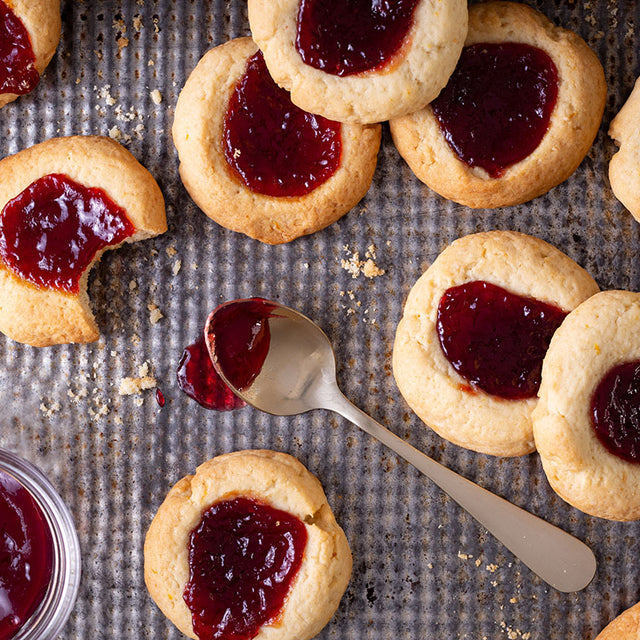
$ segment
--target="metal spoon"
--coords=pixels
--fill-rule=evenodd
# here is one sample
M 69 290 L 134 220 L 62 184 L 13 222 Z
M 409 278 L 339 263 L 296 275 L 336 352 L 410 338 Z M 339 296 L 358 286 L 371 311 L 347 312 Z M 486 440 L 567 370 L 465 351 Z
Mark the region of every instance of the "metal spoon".
M 482 488 L 431 459 L 379 424 L 350 402 L 337 387 L 335 356 L 328 338 L 317 325 L 301 313 L 272 301 L 264 301 L 270 337 L 266 359 L 248 386 L 241 389 L 234 387 L 220 364 L 219 354 L 224 345 L 215 339 L 215 318 L 220 311 L 234 305 L 233 314 L 242 313 L 245 304 L 247 313 L 255 312 L 256 298 L 226 302 L 214 311 L 208 320 L 206 333 L 214 336 L 210 341 L 211 356 L 217 371 L 235 394 L 258 409 L 274 415 L 294 415 L 314 409 L 328 409 L 338 413 L 390 448 L 429 478 L 478 521 L 536 574 L 555 589 L 564 592 L 580 591 L 590 583 L 596 571 L 596 559 L 589 547 L 571 535 Z

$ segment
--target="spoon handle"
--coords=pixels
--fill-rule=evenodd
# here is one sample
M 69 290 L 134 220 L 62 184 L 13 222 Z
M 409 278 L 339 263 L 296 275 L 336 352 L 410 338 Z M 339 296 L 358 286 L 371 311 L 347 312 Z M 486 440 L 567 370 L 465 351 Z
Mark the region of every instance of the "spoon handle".
M 582 542 L 568 533 L 475 484 L 433 460 L 381 425 L 354 405 L 339 391 L 327 404 L 326 408 L 337 412 L 394 451 L 428 477 L 499 540 L 518 558 L 549 585 L 562 592 L 574 592 L 584 588 L 592 581 L 596 568 L 596 560 L 592 550 Z

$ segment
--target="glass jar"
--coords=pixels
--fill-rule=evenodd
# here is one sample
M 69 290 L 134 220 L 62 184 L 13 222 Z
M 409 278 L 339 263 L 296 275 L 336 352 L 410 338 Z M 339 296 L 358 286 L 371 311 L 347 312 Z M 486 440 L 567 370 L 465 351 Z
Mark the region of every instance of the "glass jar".
M 0 449 L 0 470 L 12 477 L 28 491 L 42 512 L 50 529 L 52 541 L 52 570 L 50 582 L 42 600 L 33 613 L 11 638 L 11 640 L 55 640 L 69 617 L 77 596 L 81 574 L 81 557 L 79 544 L 72 516 L 65 504 L 43 473 L 34 465 L 4 449 Z

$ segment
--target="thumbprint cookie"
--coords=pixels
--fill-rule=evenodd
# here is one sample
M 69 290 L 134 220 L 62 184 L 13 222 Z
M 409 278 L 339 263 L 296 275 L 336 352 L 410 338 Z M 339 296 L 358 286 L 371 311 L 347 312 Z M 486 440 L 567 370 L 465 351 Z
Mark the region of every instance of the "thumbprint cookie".
M 302 111 L 291 102 L 289 94 L 274 83 L 267 70 L 262 55 L 250 38 L 239 38 L 214 48 L 202 58 L 188 79 L 179 97 L 173 128 L 173 137 L 180 159 L 180 174 L 187 191 L 205 214 L 223 226 L 270 244 L 284 243 L 321 229 L 336 221 L 364 197 L 373 178 L 381 136 L 381 126 L 346 125 Z
M 99 334 L 90 306 L 87 290 L 88 272 L 105 250 L 160 234 L 167 229 L 163 196 L 151 174 L 126 150 L 108 137 L 77 136 L 51 139 L 0 161 L 0 331 L 14 340 L 36 346 L 97 340 Z
M 398 0 L 394 2 L 366 0 L 248 0 L 249 21 L 254 39 L 263 52 L 269 71 L 276 82 L 290 92 L 292 101 L 303 109 L 343 122 L 374 123 L 411 113 L 422 108 L 438 95 L 454 69 L 467 33 L 467 3 L 462 0 Z
M 286 454 L 263 450 L 251 450 L 222 455 L 200 465 L 194 476 L 186 476 L 172 488 L 151 523 L 144 546 L 145 581 L 151 596 L 162 611 L 187 637 L 200 640 L 307 640 L 319 633 L 333 615 L 350 579 L 352 560 L 347 538 L 336 522 L 319 481 L 296 459 Z
M 603 518 L 623 521 L 640 519 L 640 294 L 626 291 L 606 291 L 594 296 L 576 308 L 567 318 L 552 340 L 543 366 L 538 405 L 533 415 L 534 435 L 544 470 L 551 486 L 563 499 L 582 511 Z
M 606 96 L 606 85 L 602 66 L 587 44 L 576 34 L 556 26 L 535 10 L 519 3 L 495 1 L 473 5 L 469 12 L 469 33 L 458 64 L 446 87 L 429 106 L 419 112 L 391 121 L 392 136 L 398 150 L 418 178 L 440 195 L 472 208 L 493 208 L 523 203 L 545 193 L 568 178 L 577 168 L 591 147 L 601 122 Z
M 637 640 L 640 633 L 640 603 L 638 603 L 622 613 L 604 628 L 600 634 L 594 640 Z
M 36 87 L 42 74 L 52 58 L 58 45 L 61 31 L 60 0 L 0 0 L 0 107 L 12 102 L 20 96 L 30 92 Z
M 494 231 L 461 237 L 442 252 L 411 289 L 397 330 L 393 352 L 393 371 L 399 390 L 418 417 L 440 435 L 453 443 L 483 453 L 502 456 L 524 455 L 534 450 L 531 413 L 536 404 L 542 363 L 552 335 L 569 311 L 599 290 L 596 283 L 583 269 L 556 248 L 537 238 L 514 232 Z

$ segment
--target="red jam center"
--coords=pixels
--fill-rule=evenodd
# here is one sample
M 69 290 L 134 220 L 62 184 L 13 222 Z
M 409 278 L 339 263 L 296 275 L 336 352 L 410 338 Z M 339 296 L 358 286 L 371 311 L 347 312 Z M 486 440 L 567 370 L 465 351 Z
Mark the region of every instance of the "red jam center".
M 211 357 L 228 381 L 237 389 L 244 390 L 250 386 L 262 369 L 270 348 L 270 333 L 268 319 L 273 315 L 274 305 L 268 301 L 260 298 L 254 298 L 221 305 L 210 315 L 205 331 Z
M 88 188 L 61 174 L 50 174 L 37 180 L 15 198 L 7 203 L 0 215 L 0 256 L 6 265 L 19 276 L 39 287 L 55 289 L 71 293 L 78 293 L 81 276 L 97 254 L 107 246 L 118 244 L 136 232 L 123 209 L 119 207 L 100 188 Z
M 248 640 L 256 636 L 262 626 L 274 620 L 280 614 L 291 585 L 301 565 L 307 540 L 307 531 L 302 521 L 288 513 L 250 499 L 240 497 L 215 504 L 204 512 L 200 523 L 191 534 L 189 549 L 190 580 L 185 588 L 184 599 L 191 612 L 194 630 L 200 640 Z
M 28 32 L 22 22 L 4 2 L 0 0 L 0 94 L 9 93 L 23 95 L 33 90 L 38 83 L 40 76 L 34 65 L 35 58 Z
M 640 361 L 623 363 L 611 369 L 598 384 L 593 395 L 591 405 L 593 427 L 600 442 L 612 453 L 622 459 L 640 465 Z
M 499 178 L 507 168 L 529 156 L 538 146 L 548 129 L 551 115 L 556 103 L 558 91 L 558 71 L 552 59 L 541 49 L 520 43 L 476 44 L 464 48 L 456 69 L 445 88 L 431 106 L 446 140 L 459 159 L 469 166 L 482 168 L 493 178 Z
M 7 640 L 13 637 L 24 625 L 43 600 L 50 582 L 52 574 L 53 543 L 50 529 L 43 513 L 28 491 L 10 475 L 0 471 L 0 640 Z
M 442 349 L 447 359 L 458 373 L 472 384 L 490 394 L 507 399 L 522 399 L 536 396 L 540 383 L 542 362 L 554 333 L 567 314 L 558 308 L 531 298 L 522 297 L 483 281 L 473 281 L 448 289 L 441 299 L 438 307 L 436 327 Z
M 287 92 L 276 85 L 267 71 L 262 54 L 259 52 L 249 59 L 245 73 L 238 83 L 230 100 L 224 123 L 224 147 L 226 161 L 242 182 L 253 192 L 275 197 L 302 196 L 309 193 L 329 179 L 339 167 L 342 153 L 341 124 L 325 118 L 308 113 L 293 105 Z
M 243 407 L 245 403 L 233 393 L 223 381 L 213 367 L 204 334 L 194 343 L 189 345 L 185 348 L 178 366 L 177 375 L 178 384 L 182 391 L 206 409 L 224 411 L 228 411 Z
M 347 76 L 384 67 L 401 48 L 413 24 L 413 16 L 418 0 L 301 0 L 297 20 L 296 48 L 302 59 L 308 65 L 336 76 Z

